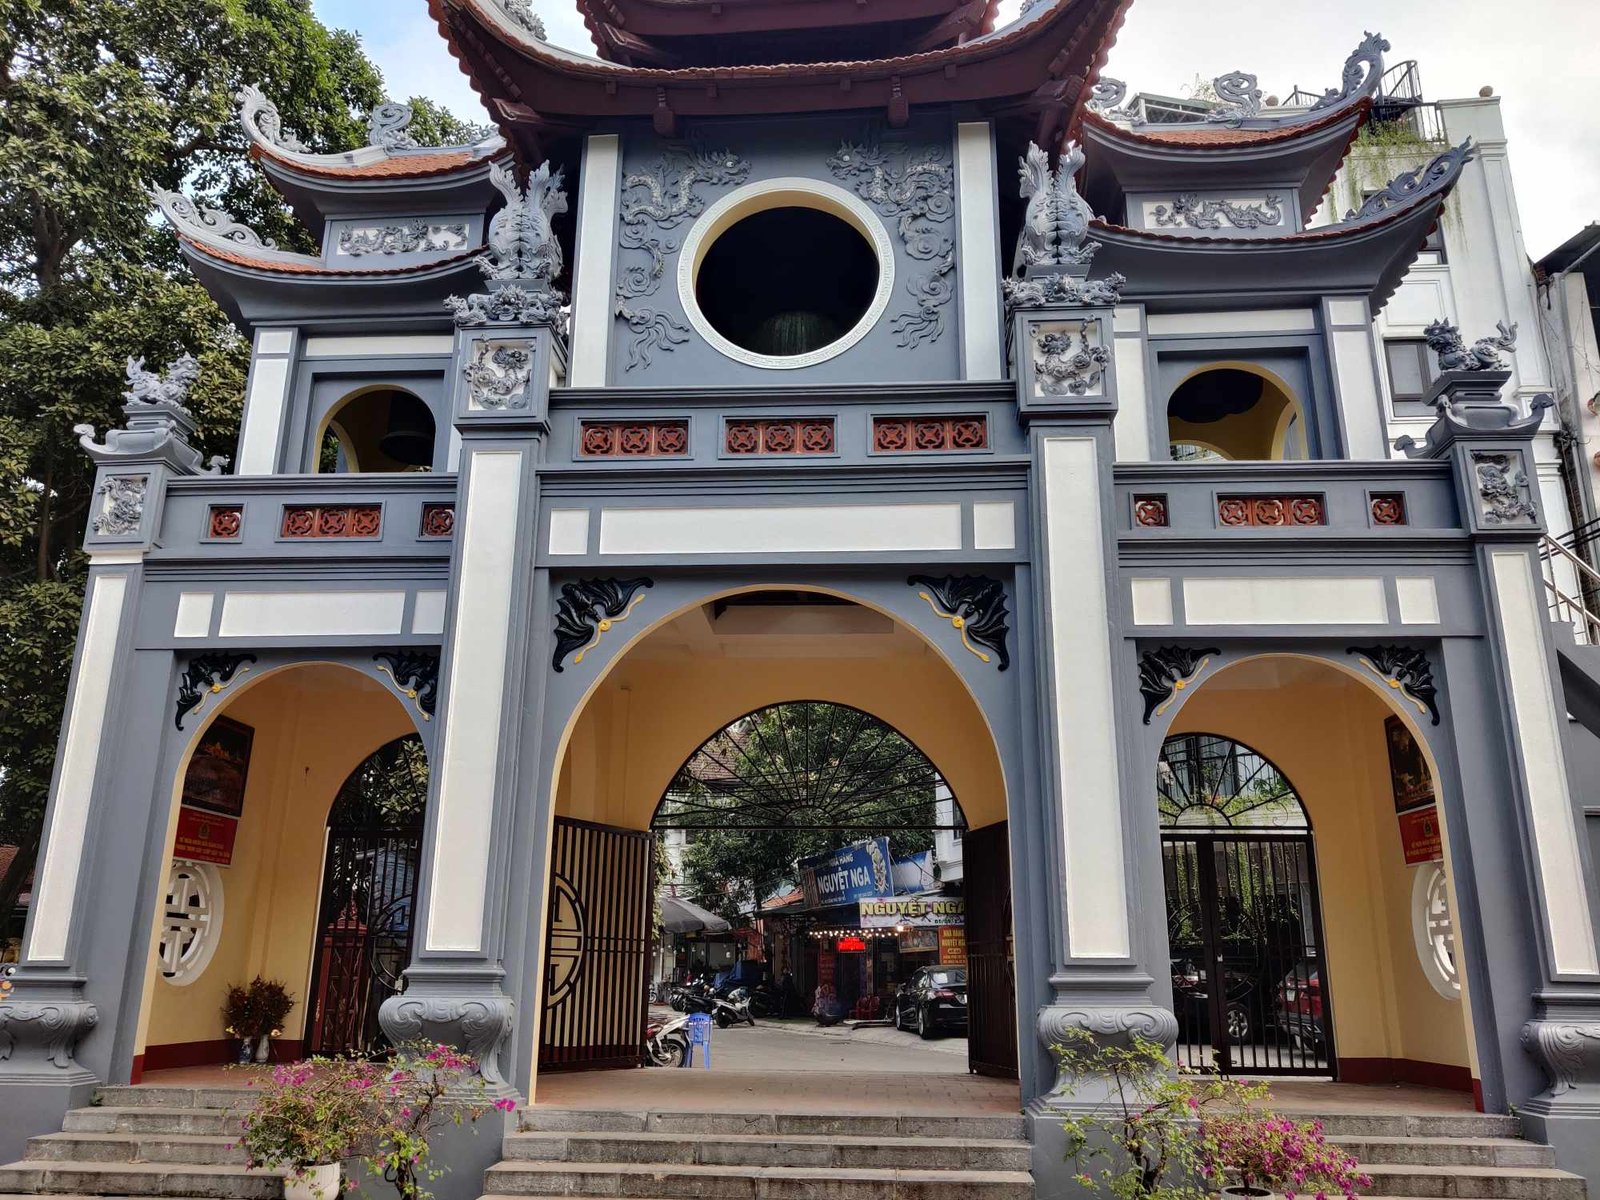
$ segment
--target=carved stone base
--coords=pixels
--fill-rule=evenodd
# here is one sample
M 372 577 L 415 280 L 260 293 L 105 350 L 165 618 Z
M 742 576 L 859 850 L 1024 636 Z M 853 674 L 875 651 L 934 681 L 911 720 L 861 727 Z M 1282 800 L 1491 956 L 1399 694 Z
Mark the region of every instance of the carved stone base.
M 1540 1063 L 1550 1082 L 1550 1088 L 1545 1095 L 1551 1098 L 1570 1096 L 1600 1105 L 1600 1014 L 1595 1014 L 1595 1019 L 1588 1021 L 1541 1019 L 1531 1021 L 1524 1025 L 1521 1035 L 1522 1046 Z
M 41 986 L 31 988 L 23 983 L 8 1001 L 0 1002 L 0 1081 L 21 1080 L 32 1082 L 71 1084 L 96 1081 L 96 1076 L 78 1063 L 73 1055 L 80 1040 L 98 1023 L 98 1010 L 74 988 Z
M 1039 1011 L 1036 1028 L 1040 1043 L 1052 1052 L 1069 1038 L 1069 1030 L 1084 1030 L 1101 1045 L 1128 1048 L 1140 1039 L 1157 1044 L 1168 1054 L 1176 1040 L 1178 1030 L 1176 1017 L 1171 1011 L 1142 998 L 1115 1002 L 1097 997 L 1090 1003 L 1074 1003 L 1062 1000 Z M 1105 1080 L 1065 1071 L 1058 1062 L 1055 1083 L 1045 1101 L 1052 1109 L 1096 1103 L 1103 1096 Z
M 1541 1066 L 1550 1084 L 1547 1089 L 1519 1106 L 1525 1135 L 1554 1147 L 1559 1167 L 1586 1176 L 1592 1187 L 1600 1182 L 1600 996 L 1547 993 L 1536 996 L 1536 1016 L 1521 1029 L 1523 1047 Z
M 429 1040 L 455 1047 L 476 1059 L 485 1084 L 494 1097 L 515 1094 L 502 1072 L 498 1054 L 513 1030 L 514 1002 L 500 990 L 500 971 L 453 971 L 413 967 L 407 971 L 408 988 L 405 993 L 388 998 L 380 1008 L 379 1021 L 385 1035 L 394 1043 Z

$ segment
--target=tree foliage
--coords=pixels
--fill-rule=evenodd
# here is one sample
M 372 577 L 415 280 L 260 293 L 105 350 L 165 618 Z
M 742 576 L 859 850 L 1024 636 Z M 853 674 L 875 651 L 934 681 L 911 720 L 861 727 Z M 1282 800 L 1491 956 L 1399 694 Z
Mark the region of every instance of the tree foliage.
M 247 140 L 236 119 L 236 91 L 254 82 L 279 106 L 286 126 L 315 150 L 342 150 L 365 143 L 364 114 L 383 99 L 382 79 L 353 34 L 323 27 L 308 0 L 0 0 L 0 838 L 23 848 L 0 887 L 0 912 L 7 912 L 33 860 L 74 643 L 85 565 L 79 550 L 95 475 L 71 428 L 84 421 L 101 429 L 120 424 L 125 362 L 132 355 L 158 367 L 189 351 L 203 366 L 190 400 L 203 453 L 232 453 L 249 348 L 182 265 L 173 238 L 152 216 L 149 187 L 179 188 L 231 213 L 287 247 L 312 248 L 309 240 L 249 160 Z M 425 132 L 453 132 L 461 122 L 430 105 Z

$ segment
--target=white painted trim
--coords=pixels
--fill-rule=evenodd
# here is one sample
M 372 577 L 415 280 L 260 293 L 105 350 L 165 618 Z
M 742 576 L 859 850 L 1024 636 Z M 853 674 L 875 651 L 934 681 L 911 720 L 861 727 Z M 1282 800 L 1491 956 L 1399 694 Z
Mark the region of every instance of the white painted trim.
M 1378 391 L 1375 349 L 1370 325 L 1360 329 L 1334 330 L 1329 336 L 1338 386 L 1339 405 L 1348 442 L 1348 457 L 1359 460 L 1384 460 L 1390 457 L 1383 408 Z
M 612 295 L 615 258 L 615 230 L 619 198 L 621 163 L 620 138 L 614 134 L 590 134 L 586 139 L 581 169 L 579 193 L 581 200 L 576 241 L 569 379 L 573 387 L 603 387 L 607 381 L 610 334 L 614 319 Z
M 263 329 L 258 334 L 256 340 L 256 353 L 263 355 L 288 355 L 293 353 L 295 329 Z
M 89 548 L 86 552 L 93 566 L 119 566 L 136 565 L 143 561 L 145 551 L 141 549 L 128 550 L 122 549 L 109 550 L 105 549 Z
M 993 133 L 990 122 L 960 122 L 957 127 L 957 184 L 960 209 L 958 271 L 962 297 L 962 336 L 965 377 L 970 380 L 997 380 L 1003 378 L 1001 320 L 998 280 L 1002 270 L 998 237 L 997 187 Z
M 453 350 L 453 337 L 449 335 L 373 335 L 369 336 L 323 336 L 307 338 L 305 345 L 305 357 L 312 358 L 370 356 L 395 357 L 431 355 L 450 355 Z
M 580 555 L 587 554 L 590 522 L 589 509 L 551 509 L 548 536 L 548 552 L 552 555 Z
M 415 598 L 411 627 L 412 633 L 420 635 L 436 635 L 444 633 L 447 602 L 447 592 L 442 590 L 417 591 Z
M 1152 455 L 1148 411 L 1150 402 L 1145 359 L 1145 342 L 1140 334 L 1116 334 L 1112 344 L 1116 375 L 1117 410 L 1113 420 L 1113 432 L 1117 462 L 1151 462 Z
M 290 365 L 288 358 L 257 356 L 251 368 L 235 475 L 268 475 L 275 473 L 277 452 L 288 398 Z
M 1405 624 L 1439 624 L 1441 619 L 1436 585 L 1433 576 L 1411 578 L 1399 577 L 1395 580 L 1400 623 Z
M 204 637 L 208 635 L 214 607 L 214 595 L 210 592 L 184 592 L 179 595 L 174 627 L 174 636 L 180 638 Z
M 398 591 L 292 592 L 228 592 L 224 595 L 218 631 L 219 637 L 253 637 L 350 636 L 402 633 L 406 592 Z
M 830 553 L 958 550 L 962 548 L 961 504 L 709 507 L 660 509 L 602 509 L 598 553 L 636 555 Z
M 1164 578 L 1136 578 L 1130 580 L 1131 605 L 1133 622 L 1136 626 L 1171 626 L 1174 621 L 1173 599 L 1170 579 Z
M 1328 300 L 1328 311 L 1330 323 L 1337 325 L 1346 325 L 1366 328 L 1371 320 L 1367 303 L 1363 300 L 1340 298 Z
M 1182 581 L 1186 621 L 1191 626 L 1310 625 L 1374 625 L 1388 623 L 1388 610 L 1382 578 L 1303 576 L 1295 577 L 1189 577 Z
M 1068 949 L 1073 958 L 1127 958 L 1132 950 L 1124 856 L 1111 651 L 1106 632 L 1110 625 L 1096 442 L 1091 438 L 1047 437 L 1043 440 L 1044 546 L 1049 599 L 1048 623 L 1055 702 L 1056 774 L 1060 783 Z
M 60 766 L 33 903 L 33 922 L 27 957 L 33 961 L 64 962 L 83 861 L 87 827 L 103 734 L 129 576 L 125 573 L 101 574 L 91 584 L 82 648 L 70 703 Z
M 1311 332 L 1316 329 L 1315 315 L 1311 309 L 1268 309 L 1166 314 L 1152 314 L 1147 317 L 1148 331 L 1152 336 L 1251 333 Z
M 468 453 L 465 512 L 459 542 L 457 605 L 451 643 L 451 678 L 470 681 L 470 685 L 452 689 L 438 765 L 440 779 L 425 942 L 430 951 L 478 951 L 482 945 L 495 793 L 494 782 L 499 762 L 514 575 L 521 537 L 518 513 L 524 453 L 518 450 L 475 450 Z
M 1554 971 L 1564 975 L 1600 975 L 1587 891 L 1578 850 L 1580 835 L 1575 823 L 1560 726 L 1563 715 L 1557 709 L 1542 628 L 1547 618 L 1541 597 L 1535 594 L 1530 558 L 1523 551 L 1495 551 L 1490 554 L 1514 722 L 1522 754 L 1532 835 Z
M 975 501 L 972 506 L 973 512 L 973 548 L 979 550 L 1013 550 L 1016 546 L 1015 505 L 1009 501 Z
M 831 360 L 857 344 L 877 324 L 888 308 L 895 280 L 894 242 L 879 216 L 853 193 L 825 181 L 802 177 L 780 177 L 745 185 L 717 199 L 691 227 L 678 256 L 677 281 L 679 300 L 688 321 L 704 341 L 724 356 L 749 366 L 781 370 L 803 368 Z M 716 238 L 739 221 L 755 213 L 783 206 L 812 208 L 841 219 L 858 231 L 871 244 L 878 263 L 877 289 L 864 314 L 848 332 L 830 344 L 802 355 L 778 356 L 755 353 L 733 343 L 713 327 L 700 308 L 695 288 L 700 264 Z

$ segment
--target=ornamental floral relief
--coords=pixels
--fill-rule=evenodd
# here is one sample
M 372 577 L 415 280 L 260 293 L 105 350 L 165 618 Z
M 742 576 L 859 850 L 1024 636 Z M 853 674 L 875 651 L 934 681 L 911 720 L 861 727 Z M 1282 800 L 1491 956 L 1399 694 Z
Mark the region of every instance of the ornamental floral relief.
M 483 411 L 520 410 L 528 406 L 535 357 L 531 343 L 523 341 L 486 340 L 475 343 L 472 357 L 464 372 L 469 387 L 468 409 Z

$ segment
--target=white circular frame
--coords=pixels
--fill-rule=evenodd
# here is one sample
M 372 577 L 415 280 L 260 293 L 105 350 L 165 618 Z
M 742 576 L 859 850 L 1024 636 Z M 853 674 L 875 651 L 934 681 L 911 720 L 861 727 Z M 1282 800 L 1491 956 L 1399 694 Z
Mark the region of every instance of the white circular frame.
M 894 246 L 889 231 L 871 208 L 851 192 L 828 182 L 800 177 L 782 177 L 749 184 L 718 199 L 691 227 L 678 258 L 678 289 L 680 302 L 691 326 L 710 345 L 725 356 L 743 364 L 768 369 L 794 369 L 812 366 L 833 359 L 858 343 L 880 321 L 888 307 L 895 280 Z M 807 207 L 837 217 L 863 235 L 876 253 L 879 285 L 865 313 L 844 336 L 816 350 L 793 356 L 762 355 L 737 346 L 714 328 L 699 307 L 695 291 L 699 268 L 715 239 L 744 218 L 778 207 Z
M 1446 999 L 1459 1000 L 1461 996 L 1459 968 L 1459 946 L 1449 894 L 1448 879 L 1442 862 L 1431 862 L 1420 866 L 1414 874 L 1412 894 L 1412 925 L 1419 965 L 1435 991 Z M 1442 920 L 1436 919 L 1436 907 L 1442 910 Z
M 224 916 L 224 888 L 221 874 L 216 865 L 175 858 L 171 864 L 163 906 L 163 919 L 158 944 L 158 956 L 163 980 L 171 986 L 182 987 L 194 983 L 210 964 L 221 936 Z M 173 922 L 173 897 L 180 885 L 180 880 L 188 880 L 189 886 L 179 901 L 191 919 L 179 927 Z M 197 907 L 187 904 L 191 895 L 201 900 Z M 186 932 L 189 939 L 185 942 L 180 939 Z

